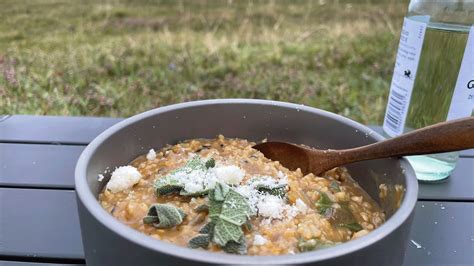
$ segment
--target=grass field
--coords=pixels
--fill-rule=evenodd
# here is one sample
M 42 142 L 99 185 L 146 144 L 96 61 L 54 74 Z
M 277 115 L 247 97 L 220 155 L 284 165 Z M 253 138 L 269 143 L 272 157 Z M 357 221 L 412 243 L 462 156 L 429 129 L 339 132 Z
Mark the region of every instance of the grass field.
M 320 0 L 268 1 L 203 1 L 111 1 L 3 0 L 0 4 L 0 114 L 34 114 L 112 116 L 129 116 L 142 111 L 167 104 L 199 99 L 232 97 L 259 98 L 296 102 L 321 108 L 344 115 L 365 123 L 380 123 L 383 117 L 401 24 L 407 5 L 406 1 L 324 1 Z

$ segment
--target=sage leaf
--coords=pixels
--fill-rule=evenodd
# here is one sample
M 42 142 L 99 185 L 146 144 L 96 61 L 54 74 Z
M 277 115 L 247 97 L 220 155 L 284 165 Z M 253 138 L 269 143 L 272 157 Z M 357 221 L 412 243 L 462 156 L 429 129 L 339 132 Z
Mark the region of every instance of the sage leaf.
M 194 249 L 198 248 L 202 248 L 207 249 L 210 243 L 210 239 L 209 235 L 205 234 L 201 234 L 203 235 L 199 235 L 189 240 L 188 245 L 188 247 Z
M 219 217 L 221 219 L 239 226 L 245 223 L 250 215 L 251 211 L 250 207 L 245 198 L 237 192 L 233 190 L 229 190 L 229 191 L 226 195 L 224 203 L 222 207 L 221 213 Z
M 243 236 L 243 232 L 240 226 L 221 219 L 219 219 L 214 227 L 213 242 L 217 244 L 222 247 L 223 247 L 230 241 L 240 242 L 239 241 L 239 239 Z
M 187 192 L 183 190 L 182 190 L 178 193 L 182 196 L 195 197 L 207 195 L 210 190 L 209 189 L 205 189 L 203 190 L 192 193 Z
M 210 198 L 209 214 L 209 218 L 215 222 L 219 219 L 220 213 L 221 213 L 224 202 L 222 201 L 216 201 Z M 213 193 L 213 191 L 210 192 Z
M 225 185 L 218 183 L 215 188 L 212 195 L 215 197 L 210 200 L 209 218 L 215 223 L 212 241 L 222 247 L 224 247 L 229 241 L 233 241 L 239 243 L 239 239 L 243 238 L 243 231 L 241 227 L 245 223 L 246 223 L 250 215 L 251 211 L 246 199 L 237 192 Z M 217 194 L 221 200 L 222 194 L 225 194 L 223 202 L 215 200 Z
M 171 175 L 169 175 L 164 177 L 157 180 L 154 185 L 155 192 L 157 196 L 159 196 L 171 193 L 180 191 L 184 186 L 184 185 L 179 183 L 177 180 L 173 179 Z
M 191 193 L 184 190 L 185 186 L 186 185 L 176 179 L 176 175 L 185 175 L 190 174 L 194 171 L 200 171 L 204 174 L 206 173 L 207 169 L 215 166 L 215 160 L 211 158 L 205 162 L 197 155 L 190 160 L 183 166 L 173 171 L 166 176 L 159 179 L 155 182 L 154 187 L 156 195 L 159 196 L 171 193 L 178 192 L 183 196 L 200 196 L 208 194 L 209 190 L 208 188 L 204 188 L 203 190 Z
M 247 253 L 247 245 L 244 237 L 243 237 L 238 241 L 240 242 L 229 241 L 222 249 L 227 253 L 242 255 L 248 254 Z
M 203 234 L 207 234 L 211 236 L 212 236 L 212 234 L 214 230 L 214 224 L 212 221 L 210 222 L 205 225 L 200 229 L 199 233 Z
M 168 204 L 154 204 L 149 208 L 147 216 L 142 219 L 145 224 L 151 224 L 157 228 L 169 228 L 173 227 L 182 223 L 186 215 L 182 210 L 172 205 Z
M 353 232 L 357 232 L 363 229 L 363 228 L 359 223 L 355 222 L 354 223 L 344 224 L 339 224 L 340 227 L 344 227 L 349 229 L 349 230 Z
M 220 182 L 215 185 L 214 192 L 212 195 L 212 200 L 217 201 L 224 201 L 226 196 L 230 189 L 229 186 L 223 183 Z
M 330 199 L 327 194 L 323 192 L 318 192 L 320 193 L 320 197 L 318 201 L 316 202 L 316 206 L 318 209 L 320 214 L 325 215 L 328 210 L 332 207 L 333 203 Z

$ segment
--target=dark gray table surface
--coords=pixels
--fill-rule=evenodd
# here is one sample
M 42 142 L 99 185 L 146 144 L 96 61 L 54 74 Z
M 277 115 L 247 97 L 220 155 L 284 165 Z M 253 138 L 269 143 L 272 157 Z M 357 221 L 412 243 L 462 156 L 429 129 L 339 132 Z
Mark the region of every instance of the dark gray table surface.
M 73 179 L 73 170 L 77 159 L 84 147 L 98 134 L 121 119 L 111 118 L 34 116 L 17 115 L 0 118 L 0 266 L 81 265 L 85 264 L 76 207 Z M 438 184 L 421 184 L 411 238 L 406 254 L 405 265 L 474 265 L 474 150 L 462 151 L 458 167 L 446 183 Z

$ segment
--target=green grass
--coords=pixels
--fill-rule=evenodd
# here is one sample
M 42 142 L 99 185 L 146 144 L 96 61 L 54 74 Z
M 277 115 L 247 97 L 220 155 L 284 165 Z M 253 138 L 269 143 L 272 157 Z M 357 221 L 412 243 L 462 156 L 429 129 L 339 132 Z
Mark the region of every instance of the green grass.
M 0 113 L 25 114 L 116 116 L 128 116 L 153 108 L 173 103 L 200 99 L 234 97 L 271 99 L 294 102 L 317 107 L 341 114 L 365 123 L 380 123 L 383 117 L 401 24 L 408 3 L 397 1 L 301 1 L 203 1 L 107 1 L 7 0 L 0 3 Z

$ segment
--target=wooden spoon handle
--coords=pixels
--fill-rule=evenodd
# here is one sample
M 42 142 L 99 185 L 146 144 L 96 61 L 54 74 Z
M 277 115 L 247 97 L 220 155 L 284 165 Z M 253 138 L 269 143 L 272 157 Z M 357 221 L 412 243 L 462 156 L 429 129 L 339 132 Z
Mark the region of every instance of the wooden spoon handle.
M 338 151 L 347 162 L 352 162 L 371 159 L 412 155 L 428 154 L 461 150 L 465 149 L 474 148 L 474 117 L 467 118 L 449 121 L 440 123 L 413 131 L 391 139 L 365 146 L 357 148 Z

